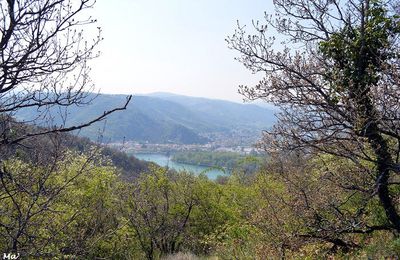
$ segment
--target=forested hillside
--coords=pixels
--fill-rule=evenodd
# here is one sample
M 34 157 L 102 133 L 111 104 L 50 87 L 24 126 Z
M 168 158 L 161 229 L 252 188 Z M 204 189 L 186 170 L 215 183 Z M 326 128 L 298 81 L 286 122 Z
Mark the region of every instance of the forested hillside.
M 163 143 L 202 144 L 211 140 L 203 136 L 208 133 L 219 132 L 228 134 L 233 131 L 243 129 L 250 131 L 256 135 L 262 130 L 272 126 L 275 119 L 273 111 L 253 105 L 246 105 L 225 101 L 192 98 L 183 96 L 172 95 L 164 98 L 145 96 L 135 96 L 132 102 L 123 113 L 114 114 L 109 116 L 106 121 L 99 122 L 81 130 L 80 134 L 94 140 L 102 136 L 104 142 L 127 141 L 131 140 L 154 143 Z M 52 118 L 43 118 L 40 124 L 61 124 L 65 120 L 67 125 L 72 125 L 88 121 L 100 111 L 108 110 L 124 102 L 126 96 L 120 95 L 111 95 L 101 94 L 85 107 L 71 106 L 66 110 L 52 109 L 50 113 Z M 16 116 L 21 120 L 26 120 L 37 117 L 40 111 L 28 108 L 20 110 Z M 90 94 L 86 99 L 91 100 L 96 95 Z
M 149 96 L 155 97 L 179 104 L 196 113 L 200 120 L 208 123 L 206 125 L 215 126 L 219 126 L 223 129 L 226 130 L 234 128 L 241 128 L 255 130 L 265 130 L 272 126 L 276 120 L 275 113 L 279 111 L 272 109 L 272 106 L 267 107 L 262 107 L 249 103 L 238 103 L 221 100 L 185 96 L 168 93 L 154 93 Z M 215 129 L 219 129 L 214 127 L 213 127 Z
M 103 158 L 114 166 L 119 176 L 120 177 L 126 180 L 132 180 L 136 178 L 142 173 L 147 171 L 152 164 L 144 161 L 141 161 L 132 156 L 113 148 L 103 146 L 91 141 L 87 138 L 80 137 L 67 133 L 61 133 L 55 134 L 54 133 L 47 135 L 41 135 L 30 138 L 21 142 L 19 146 L 2 147 L 2 152 L 3 158 L 12 157 L 16 156 L 16 157 L 25 162 L 38 163 L 38 162 L 45 163 L 54 159 L 54 154 L 64 151 L 68 151 L 79 154 L 87 154 L 96 153 L 99 158 Z M 44 129 L 39 127 L 23 124 L 11 121 L 10 123 L 14 129 L 18 129 L 19 134 L 28 133 L 32 131 L 48 131 L 48 129 Z

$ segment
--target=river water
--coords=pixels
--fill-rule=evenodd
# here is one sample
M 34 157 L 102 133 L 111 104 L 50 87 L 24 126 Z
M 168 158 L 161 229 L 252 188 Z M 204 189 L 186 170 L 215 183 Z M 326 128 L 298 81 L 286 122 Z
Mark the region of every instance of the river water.
M 180 171 L 185 170 L 193 173 L 197 175 L 201 173 L 203 173 L 210 179 L 215 180 L 219 175 L 223 176 L 228 174 L 226 172 L 225 174 L 222 170 L 210 168 L 208 167 L 189 164 L 175 162 L 171 161 L 169 157 L 165 155 L 161 154 L 150 154 L 138 153 L 133 155 L 140 160 L 143 160 L 153 162 L 159 165 L 164 167 L 167 166 L 178 171 Z

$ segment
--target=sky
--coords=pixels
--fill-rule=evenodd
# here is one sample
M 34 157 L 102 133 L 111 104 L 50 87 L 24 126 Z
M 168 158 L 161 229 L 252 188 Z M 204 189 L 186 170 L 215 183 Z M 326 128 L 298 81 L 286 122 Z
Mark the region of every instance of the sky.
M 121 94 L 144 94 L 156 92 L 168 92 L 186 95 L 238 101 L 242 100 L 242 96 L 237 93 L 239 84 L 254 85 L 263 75 L 254 75 L 241 64 L 233 59 L 239 54 L 228 48 L 225 40 L 227 36 L 232 35 L 239 19 L 240 24 L 251 26 L 252 20 L 262 20 L 265 12 L 273 12 L 272 0 L 120 0 L 116 1 L 104 0 L 98 0 L 91 12 L 98 21 L 97 26 L 101 26 L 104 39 L 98 48 L 102 55 L 91 63 L 92 70 L 91 75 L 97 89 L 104 93 Z

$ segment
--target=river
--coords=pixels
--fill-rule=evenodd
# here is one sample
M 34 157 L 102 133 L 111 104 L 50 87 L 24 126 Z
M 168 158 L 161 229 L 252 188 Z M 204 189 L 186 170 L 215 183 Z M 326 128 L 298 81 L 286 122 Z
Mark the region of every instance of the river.
M 201 173 L 203 173 L 210 179 L 215 180 L 219 175 L 224 176 L 222 175 L 227 175 L 227 173 L 225 173 L 221 170 L 217 169 L 213 169 L 208 167 L 189 164 L 175 162 L 171 161 L 169 157 L 163 154 L 138 153 L 133 155 L 140 160 L 143 160 L 153 162 L 159 165 L 164 167 L 167 166 L 178 171 L 185 170 L 193 173 L 197 175 Z

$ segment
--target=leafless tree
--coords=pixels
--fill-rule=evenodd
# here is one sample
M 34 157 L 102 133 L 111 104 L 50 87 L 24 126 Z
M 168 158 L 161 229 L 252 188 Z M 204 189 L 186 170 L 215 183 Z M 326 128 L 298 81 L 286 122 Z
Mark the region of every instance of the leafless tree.
M 276 15 L 266 15 L 266 23 L 254 22 L 255 35 L 247 35 L 245 27 L 239 26 L 235 34 L 227 39 L 230 47 L 240 53 L 238 60 L 255 73 L 264 73 L 264 78 L 254 87 L 240 86 L 240 92 L 250 99 L 263 99 L 279 107 L 278 122 L 272 130 L 265 132 L 264 146 L 270 151 L 285 150 L 301 150 L 308 153 L 325 153 L 345 158 L 361 169 L 358 173 L 373 179 L 373 184 L 365 190 L 362 184 L 356 181 L 346 188 L 354 190 L 363 188 L 366 193 L 378 198 L 386 214 L 388 222 L 386 227 L 400 233 L 400 217 L 396 194 L 390 191 L 391 185 L 398 185 L 400 149 L 400 112 L 399 34 L 398 1 L 340 0 L 274 0 Z M 367 161 L 372 167 L 365 167 Z M 277 45 L 277 38 L 282 43 Z
M 95 0 L 81 0 L 77 1 L 69 0 L 0 0 L 0 106 L 1 122 L 0 145 L 18 143 L 29 137 L 46 134 L 53 132 L 66 132 L 76 130 L 103 119 L 113 111 L 125 109 L 131 97 L 128 97 L 127 102 L 121 107 L 103 113 L 89 122 L 83 124 L 68 127 L 64 125 L 52 126 L 46 129 L 31 129 L 31 131 L 22 133 L 15 130 L 16 125 L 11 119 L 17 112 L 24 108 L 35 108 L 43 112 L 38 117 L 45 117 L 52 107 L 67 107 L 73 105 L 84 105 L 91 101 L 88 91 L 94 91 L 90 79 L 88 62 L 99 55 L 95 49 L 102 39 L 100 35 L 101 29 L 98 27 L 93 39 L 87 40 L 85 36 L 92 34 L 96 20 L 89 17 L 85 19 L 85 11 L 93 7 Z M 37 118 L 33 118 L 30 123 L 34 123 Z

